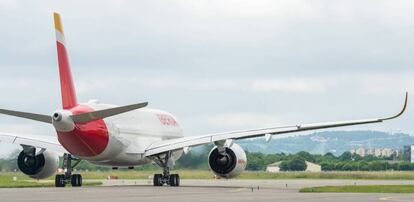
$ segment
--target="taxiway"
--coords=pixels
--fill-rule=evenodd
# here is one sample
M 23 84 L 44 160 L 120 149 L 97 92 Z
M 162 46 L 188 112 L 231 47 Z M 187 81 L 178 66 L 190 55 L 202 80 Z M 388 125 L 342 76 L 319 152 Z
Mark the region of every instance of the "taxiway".
M 361 193 L 299 193 L 298 190 L 303 187 L 330 185 L 349 185 L 356 184 L 360 185 L 377 184 L 414 184 L 414 181 L 396 180 L 182 180 L 182 186 L 178 187 L 153 187 L 148 180 L 105 180 L 103 186 L 96 187 L 66 188 L 22 188 L 0 189 L 0 201 L 60 201 L 111 202 L 115 201 L 119 202 L 126 201 L 149 201 L 153 202 L 180 201 L 196 202 L 213 201 L 237 202 L 252 201 L 290 201 L 294 202 L 299 201 L 342 201 L 346 202 L 369 201 L 414 201 L 414 194 Z

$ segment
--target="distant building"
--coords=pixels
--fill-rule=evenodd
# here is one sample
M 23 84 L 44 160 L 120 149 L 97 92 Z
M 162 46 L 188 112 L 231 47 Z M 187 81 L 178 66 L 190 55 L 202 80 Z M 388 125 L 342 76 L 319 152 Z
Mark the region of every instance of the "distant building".
M 361 148 L 353 149 L 350 151 L 351 153 L 360 155 L 362 157 L 369 155 L 372 155 L 378 157 L 390 157 L 394 154 L 398 154 L 399 153 L 398 150 L 394 150 L 389 148 L 380 148 L 370 149 L 366 149 L 362 147 Z
M 411 162 L 411 147 L 413 146 L 409 145 L 407 145 L 403 147 L 403 160 L 407 162 Z
M 280 165 L 282 162 L 283 161 L 278 161 L 280 162 L 277 162 L 270 164 L 266 167 L 266 171 L 269 172 L 280 172 Z
M 397 150 L 393 150 L 391 155 L 395 161 L 396 159 L 397 161 L 397 157 L 398 159 L 401 154 L 401 150 L 395 149 Z
M 356 149 L 352 149 L 350 152 L 353 154 L 357 154 L 361 156 L 365 156 L 366 154 L 366 150 L 363 148 L 360 148 Z
M 305 171 L 306 172 L 321 172 L 321 166 L 317 164 L 315 164 L 311 162 L 305 161 L 307 167 Z M 280 172 L 280 165 L 282 162 L 283 161 L 279 161 L 268 165 L 266 169 L 267 172 Z
M 378 157 L 381 156 L 382 152 L 382 150 L 377 148 L 378 149 L 374 149 L 374 156 Z
M 307 166 L 307 169 L 304 171 L 311 172 L 321 172 L 321 166 L 317 164 L 311 162 L 305 161 Z
M 366 150 L 366 155 L 375 155 L 375 150 L 371 148 L 367 149 Z
M 410 149 L 411 148 L 410 152 L 411 156 L 410 154 L 411 159 L 410 157 L 410 162 L 413 163 L 414 161 L 414 145 L 411 145 Z
M 395 152 L 397 155 L 398 151 L 395 151 L 389 148 L 385 148 L 381 150 L 381 156 L 389 157 L 393 155 Z

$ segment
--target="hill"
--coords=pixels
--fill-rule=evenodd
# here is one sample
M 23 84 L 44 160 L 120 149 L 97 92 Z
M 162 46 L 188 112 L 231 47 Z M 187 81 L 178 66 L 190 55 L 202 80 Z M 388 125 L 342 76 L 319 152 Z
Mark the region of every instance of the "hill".
M 325 131 L 323 132 L 318 132 L 307 135 L 300 135 L 277 139 L 274 139 L 268 143 L 265 142 L 264 138 L 259 138 L 248 140 L 243 140 L 237 141 L 244 149 L 250 152 L 261 152 L 267 154 L 284 152 L 285 153 L 296 153 L 300 151 L 307 151 L 314 154 L 323 154 L 327 152 L 331 152 L 335 155 L 339 155 L 346 151 L 360 147 L 369 148 L 381 148 L 402 149 L 404 145 L 414 144 L 414 136 L 410 136 L 409 134 L 399 133 L 394 134 L 377 131 Z

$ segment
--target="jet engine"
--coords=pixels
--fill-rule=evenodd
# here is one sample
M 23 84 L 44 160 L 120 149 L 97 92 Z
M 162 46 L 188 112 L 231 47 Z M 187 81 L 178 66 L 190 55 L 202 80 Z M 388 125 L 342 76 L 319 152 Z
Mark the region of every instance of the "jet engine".
M 22 151 L 19 155 L 17 160 L 18 168 L 25 174 L 32 178 L 37 179 L 43 179 L 48 177 L 52 175 L 57 171 L 59 164 L 59 156 L 55 153 L 47 151 L 44 151 L 43 153 L 36 155 L 29 155 Z
M 216 146 L 210 151 L 208 159 L 210 169 L 218 176 L 225 178 L 233 178 L 241 174 L 245 169 L 247 162 L 245 151 L 237 144 L 233 143 L 230 147 L 225 147 L 221 149 Z

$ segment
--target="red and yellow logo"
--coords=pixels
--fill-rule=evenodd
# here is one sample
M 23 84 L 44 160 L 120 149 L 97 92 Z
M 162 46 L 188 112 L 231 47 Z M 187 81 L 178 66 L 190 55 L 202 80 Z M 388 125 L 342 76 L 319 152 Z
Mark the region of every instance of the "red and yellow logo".
M 157 114 L 157 116 L 158 118 L 161 123 L 162 124 L 168 126 L 178 126 L 178 124 L 174 118 L 169 115 L 165 114 Z

